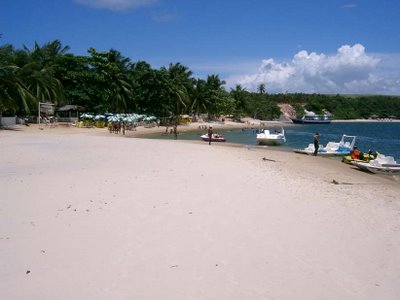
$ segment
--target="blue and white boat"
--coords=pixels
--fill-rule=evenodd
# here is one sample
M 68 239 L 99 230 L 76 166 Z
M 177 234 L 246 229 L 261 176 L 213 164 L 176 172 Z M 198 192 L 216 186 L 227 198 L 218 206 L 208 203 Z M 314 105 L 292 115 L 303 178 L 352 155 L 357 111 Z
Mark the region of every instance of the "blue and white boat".
M 350 136 L 344 134 L 342 137 L 340 142 L 330 142 L 324 147 L 319 147 L 317 155 L 326 156 L 342 156 L 349 155 L 351 151 L 354 147 L 356 140 L 356 136 Z M 315 150 L 314 144 L 310 144 L 304 149 L 294 149 L 293 152 L 304 154 L 313 155 Z
M 296 124 L 330 124 L 332 119 L 332 117 L 330 114 L 318 115 L 313 112 L 308 112 L 300 118 L 291 118 L 292 122 Z

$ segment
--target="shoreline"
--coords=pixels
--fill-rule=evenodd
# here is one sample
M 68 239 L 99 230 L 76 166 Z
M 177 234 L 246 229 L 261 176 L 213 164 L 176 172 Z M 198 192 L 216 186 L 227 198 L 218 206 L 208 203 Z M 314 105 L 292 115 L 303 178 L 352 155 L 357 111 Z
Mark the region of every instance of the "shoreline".
M 168 131 L 173 130 L 171 126 L 148 127 L 140 126 L 135 129 L 137 130 L 126 130 L 125 135 L 109 133 L 107 128 L 98 128 L 94 127 L 90 128 L 79 128 L 66 123 L 61 123 L 55 126 L 47 126 L 41 125 L 39 129 L 38 124 L 30 124 L 30 126 L 18 125 L 11 126 L 7 128 L 0 128 L 0 138 L 2 132 L 10 132 L 14 131 L 19 132 L 25 132 L 32 133 L 37 132 L 56 133 L 87 134 L 102 135 L 111 137 L 142 138 L 152 137 L 151 139 L 158 134 L 163 135 L 171 136 L 171 138 L 163 138 L 160 140 L 173 140 L 173 133 L 165 133 L 168 127 Z M 214 131 L 236 129 L 259 129 L 263 124 L 263 127 L 274 126 L 280 126 L 285 129 L 288 128 L 302 126 L 301 124 L 293 124 L 292 122 L 272 121 L 263 121 L 248 118 L 242 123 L 227 121 L 223 123 L 221 122 L 198 122 L 182 125 L 178 125 L 178 133 L 193 132 L 206 132 L 209 126 L 213 126 Z M 214 145 L 219 144 L 228 146 L 251 147 L 262 149 L 267 148 L 274 151 L 283 152 L 291 152 L 296 148 L 245 144 L 230 143 L 229 141 L 222 143 L 213 143 Z M 379 121 L 359 120 L 334 120 L 333 123 L 383 123 Z M 320 126 L 329 127 L 329 124 Z M 194 140 L 192 141 L 196 143 L 198 141 Z
M 332 120 L 332 122 L 341 123 L 399 123 L 400 121 L 400 120 L 396 119 L 397 120 L 378 120 L 360 119 L 354 119 L 352 120 Z
M 109 133 L 107 128 L 79 128 L 72 126 L 59 125 L 54 127 L 48 126 L 44 126 L 40 131 L 37 123 L 30 126 L 17 125 L 8 130 L 0 130 L 0 138 L 2 137 L 1 132 L 5 133 L 4 135 L 16 133 L 29 134 L 44 136 L 49 135 L 68 135 L 101 136 L 109 138 L 136 138 L 146 140 L 154 140 L 172 142 L 181 142 L 196 145 L 204 145 L 209 144 L 198 140 L 190 140 L 174 139 L 172 133 L 167 133 L 171 138 L 162 139 L 154 138 L 146 138 L 146 136 L 151 136 L 159 134 L 164 135 L 166 126 L 154 127 L 148 127 L 138 126 L 136 131 L 130 130 L 126 130 L 125 135 L 119 134 Z M 187 125 L 178 125 L 178 132 L 189 132 L 202 131 L 206 132 L 206 129 L 199 129 L 199 124 L 203 126 L 212 126 L 215 131 L 219 130 L 240 129 L 254 129 L 261 125 L 254 120 L 250 124 L 233 122 L 219 123 L 208 122 L 198 123 L 194 123 Z M 259 153 L 270 152 L 275 153 L 279 156 L 279 153 L 295 155 L 302 157 L 313 157 L 305 154 L 294 153 L 293 148 L 282 146 L 274 146 L 232 143 L 228 141 L 221 143 L 216 142 L 212 143 L 213 147 L 241 148 L 261 152 Z M 372 174 L 360 171 L 360 175 L 380 177 L 395 181 L 399 179 L 397 175 L 391 176 L 387 176 L 380 174 Z M 319 159 L 332 161 L 341 165 L 351 166 L 341 163 L 339 157 L 326 157 L 320 156 Z M 282 122 L 271 121 L 275 126 L 277 123 L 282 124 Z M 290 124 L 289 122 L 289 127 L 303 125 Z M 350 167 L 358 171 L 355 167 Z
M 297 126 L 301 126 L 304 124 L 295 124 L 289 120 L 285 121 L 265 121 L 257 119 L 248 118 L 244 118 L 242 123 L 230 121 L 220 122 L 196 122 L 184 125 L 178 125 L 179 130 L 183 132 L 189 131 L 204 130 L 199 127 L 204 126 L 208 127 L 212 126 L 217 129 L 238 129 L 242 128 L 249 129 L 258 128 L 262 126 L 266 127 L 271 126 L 280 126 L 284 128 Z M 131 135 L 138 135 L 138 136 L 149 133 L 161 133 L 165 132 L 166 125 L 158 127 L 157 126 L 151 127 L 138 126 L 136 131 L 125 131 L 131 133 Z M 400 120 L 381 120 L 359 119 L 352 119 L 350 120 L 332 120 L 331 123 L 399 123 Z M 0 127 L 0 131 L 15 130 L 28 130 L 31 128 L 38 128 L 39 124 L 29 124 L 29 126 L 20 125 L 15 125 Z M 64 128 L 77 128 L 68 123 L 60 123 L 55 126 L 50 126 L 40 125 L 43 129 Z M 102 129 L 93 127 L 94 128 L 78 128 L 81 129 Z M 329 126 L 329 124 L 324 124 L 325 126 Z M 167 126 L 171 129 L 173 126 Z

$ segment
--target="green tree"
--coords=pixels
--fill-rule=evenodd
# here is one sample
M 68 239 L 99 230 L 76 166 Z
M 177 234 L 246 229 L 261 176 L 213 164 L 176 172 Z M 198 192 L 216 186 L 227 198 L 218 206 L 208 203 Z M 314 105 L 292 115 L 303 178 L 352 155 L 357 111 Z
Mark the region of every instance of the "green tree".
M 220 115 L 221 111 L 219 109 L 219 101 L 221 101 L 221 96 L 225 96 L 223 86 L 226 82 L 219 78 L 219 75 L 213 74 L 207 76 L 207 79 L 205 83 L 204 90 L 204 96 L 205 98 L 203 102 L 206 106 L 206 110 L 209 118 L 211 118 Z
M 254 118 L 256 118 L 264 120 L 271 120 L 279 118 L 279 117 L 281 113 L 280 108 L 278 107 L 276 102 L 266 100 L 266 98 L 261 94 L 253 94 L 248 103 L 247 113 L 253 117 Z
M 64 99 L 63 87 L 61 81 L 56 77 L 56 73 L 58 65 L 58 60 L 69 50 L 69 46 L 63 46 L 59 40 L 55 40 L 41 46 L 35 42 L 34 46 L 31 50 L 24 46 L 25 55 L 21 52 L 17 53 L 17 58 L 20 63 L 25 61 L 24 67 L 28 87 L 35 96 L 40 102 L 45 102 L 62 103 Z
M 63 100 L 63 91 L 61 83 L 54 75 L 54 67 L 55 63 L 50 60 L 46 61 L 46 64 L 42 61 L 38 59 L 38 54 L 42 49 L 36 42 L 35 49 L 31 51 L 26 48 L 22 51 L 15 51 L 12 47 L 8 46 L 1 47 L 0 54 L 0 86 L 1 90 L 0 95 L 1 110 L 11 110 L 17 113 L 23 114 L 28 113 L 33 109 L 35 110 L 39 101 L 44 102 L 51 102 L 56 103 Z
M 138 62 L 131 64 L 128 75 L 130 81 L 132 85 L 132 93 L 134 101 L 130 103 L 130 107 L 131 111 L 137 111 L 137 112 L 154 114 L 155 111 L 157 111 L 156 107 L 149 107 L 150 102 L 146 101 L 151 98 L 151 94 L 156 87 L 151 85 L 158 81 L 153 78 L 156 77 L 156 73 L 151 67 L 151 65 L 144 61 L 138 61 Z M 157 101 L 156 95 L 153 99 Z M 160 112 L 158 111 L 157 115 L 160 115 Z
M 257 90 L 260 94 L 265 94 L 266 90 L 266 85 L 263 83 L 262 83 L 258 85 Z
M 30 49 L 24 46 L 24 50 L 29 58 L 29 61 L 38 63 L 43 67 L 49 67 L 49 66 L 53 67 L 57 65 L 58 58 L 66 54 L 66 52 L 70 49 L 69 46 L 63 46 L 59 40 L 55 40 L 40 46 L 36 41 L 32 49 Z
M 195 113 L 193 114 L 197 115 L 200 113 L 206 113 L 207 111 L 208 103 L 206 95 L 206 81 L 202 79 L 198 79 L 194 81 L 194 88 L 191 105 L 191 110 Z
M 20 67 L 13 65 L 8 65 L 4 66 L 0 66 L 0 114 L 5 111 L 9 111 L 15 113 L 21 111 L 25 113 L 29 113 L 30 109 L 34 108 L 37 104 L 37 100 L 31 92 L 28 87 L 25 83 L 25 79 L 24 72 Z
M 189 105 L 190 97 L 190 91 L 193 87 L 192 73 L 187 67 L 179 63 L 175 64 L 170 64 L 168 70 L 166 70 L 168 75 L 167 77 L 168 79 L 167 91 L 168 99 L 171 103 L 171 107 L 175 116 L 177 116 L 186 112 Z
M 223 90 L 214 90 L 216 91 L 212 91 L 210 97 L 211 97 L 210 102 L 213 103 L 212 109 L 211 112 L 217 116 L 224 115 L 230 115 L 234 113 L 236 108 L 236 102 L 235 100 L 230 94 Z
M 92 71 L 88 62 L 89 58 L 86 56 L 76 56 L 72 54 L 67 54 L 58 59 L 58 65 L 56 73 L 56 77 L 60 80 L 64 88 L 65 102 L 68 104 L 78 105 L 84 107 L 88 111 L 94 111 L 94 109 L 97 105 L 96 99 L 97 91 L 94 78 L 94 72 Z
M 207 75 L 206 86 L 207 90 L 214 90 L 214 91 L 223 89 L 223 85 L 227 84 L 226 83 L 223 79 L 222 81 L 217 74 Z
M 246 104 L 248 100 L 248 93 L 245 88 L 244 89 L 241 85 L 237 85 L 236 84 L 235 89 L 231 89 L 231 92 L 230 92 L 233 98 L 235 99 L 236 103 L 236 107 L 239 112 L 242 113 L 246 110 Z
M 323 112 L 323 107 L 319 101 L 315 99 L 313 99 L 305 105 L 305 107 L 308 111 L 312 111 L 316 113 L 317 114 L 322 114 Z
M 128 104 L 129 101 L 133 101 L 132 85 L 129 79 L 127 72 L 130 63 L 129 59 L 125 59 L 118 51 L 112 49 L 107 52 L 97 52 L 94 48 L 90 48 L 88 51 L 90 55 L 89 63 L 91 67 L 91 71 L 94 72 L 93 76 L 93 80 L 96 86 L 97 93 L 96 97 L 99 104 L 95 108 L 96 111 L 102 111 L 127 112 Z
M 175 104 L 170 100 L 169 87 L 169 78 L 168 71 L 164 68 L 160 70 L 142 68 L 139 73 L 136 73 L 137 78 L 135 82 L 136 85 L 135 94 L 137 98 L 138 109 L 140 113 L 153 114 L 164 118 L 168 118 L 175 115 Z M 143 67 L 143 65 L 138 67 Z
M 292 105 L 295 111 L 295 114 L 296 118 L 301 118 L 305 113 L 305 111 L 302 105 L 298 103 L 295 103 Z

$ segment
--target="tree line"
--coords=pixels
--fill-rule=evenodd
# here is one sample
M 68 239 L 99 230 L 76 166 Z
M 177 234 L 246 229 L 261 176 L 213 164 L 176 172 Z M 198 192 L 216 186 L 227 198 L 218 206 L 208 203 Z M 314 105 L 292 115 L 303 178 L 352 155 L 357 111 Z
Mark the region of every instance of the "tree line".
M 37 112 L 37 102 L 52 102 L 59 106 L 67 104 L 83 106 L 86 111 L 96 113 L 125 113 L 134 112 L 154 115 L 161 118 L 188 114 L 192 115 L 207 114 L 210 119 L 223 115 L 232 115 L 238 118 L 246 116 L 267 120 L 277 119 L 281 115 L 278 103 L 288 103 L 294 106 L 298 114 L 303 113 L 305 109 L 317 112 L 329 111 L 338 119 L 366 118 L 376 115 L 380 117 L 400 116 L 400 104 L 399 97 L 379 96 L 365 96 L 353 97 L 340 95 L 300 94 L 268 94 L 266 84 L 260 84 L 256 92 L 250 92 L 238 85 L 228 91 L 224 88 L 225 82 L 216 74 L 208 75 L 206 79 L 196 78 L 188 67 L 179 63 L 170 63 L 168 67 L 152 68 L 150 64 L 144 61 L 133 61 L 114 49 L 104 52 L 100 52 L 93 48 L 88 48 L 88 54 L 83 56 L 68 53 L 69 47 L 63 45 L 58 39 L 42 45 L 35 43 L 32 50 L 25 46 L 21 49 L 17 49 L 12 45 L 0 45 L 0 113 L 5 114 L 24 116 Z

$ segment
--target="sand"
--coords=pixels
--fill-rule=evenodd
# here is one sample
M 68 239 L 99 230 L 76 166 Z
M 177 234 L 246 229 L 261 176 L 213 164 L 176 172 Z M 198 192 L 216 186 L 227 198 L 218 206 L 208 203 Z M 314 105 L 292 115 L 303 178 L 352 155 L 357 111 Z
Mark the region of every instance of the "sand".
M 400 299 L 400 190 L 398 178 L 367 174 L 335 160 L 261 148 L 183 141 L 124 138 L 98 129 L 56 128 L 41 129 L 21 126 L 19 131 L 0 131 L 0 299 L 308 299 Z M 139 128 L 139 132 L 149 132 L 143 128 Z

